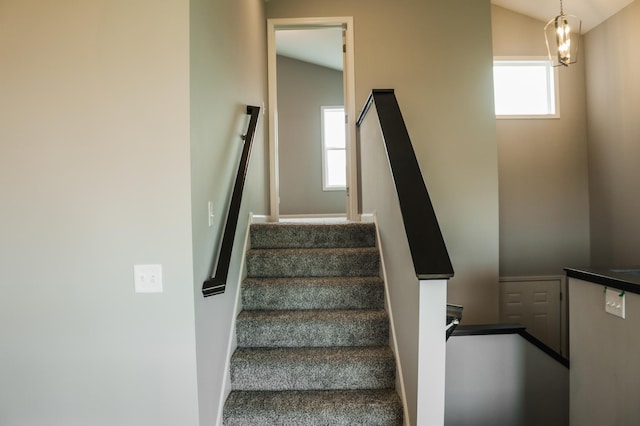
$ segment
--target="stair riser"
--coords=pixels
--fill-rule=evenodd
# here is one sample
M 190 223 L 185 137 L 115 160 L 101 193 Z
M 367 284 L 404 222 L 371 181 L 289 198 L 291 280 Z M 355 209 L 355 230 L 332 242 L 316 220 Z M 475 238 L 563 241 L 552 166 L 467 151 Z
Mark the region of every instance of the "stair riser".
M 250 251 L 247 255 L 247 276 L 252 277 L 332 277 L 345 276 L 349 277 L 360 276 L 378 276 L 380 269 L 379 254 L 373 250 L 361 251 L 318 253 L 292 252 L 283 253 L 276 251 L 260 251 L 256 252 Z
M 248 319 L 238 319 L 236 328 L 238 347 L 322 347 L 345 346 L 380 346 L 388 344 L 389 336 L 388 320 L 375 319 L 349 322 L 337 321 L 336 322 L 310 319 L 300 322 L 295 322 L 284 320 L 277 320 L 264 321 Z
M 376 239 L 375 228 L 373 224 L 347 224 L 330 226 L 302 224 L 298 225 L 292 224 L 280 225 L 266 224 L 260 224 L 251 226 L 251 248 L 310 248 L 349 247 L 374 247 Z
M 401 407 L 395 408 L 393 412 L 381 414 L 376 410 L 360 411 L 355 412 L 351 411 L 337 412 L 328 407 L 324 412 L 310 414 L 303 412 L 272 412 L 253 415 L 245 413 L 234 415 L 225 415 L 223 426 L 238 426 L 275 425 L 298 426 L 351 426 L 355 425 L 378 426 L 403 426 Z
M 230 370 L 231 390 L 223 410 L 223 426 L 287 425 L 294 426 L 339 426 L 356 425 L 379 426 L 403 426 L 403 404 L 395 390 L 396 366 L 394 355 L 389 346 L 389 319 L 385 309 L 384 284 L 380 276 L 380 258 L 376 242 L 376 230 L 373 224 L 342 224 L 338 225 L 280 224 L 251 225 L 250 248 L 246 255 L 247 277 L 242 285 L 241 294 L 243 309 L 237 317 L 235 327 L 237 348 L 231 359 Z
M 243 310 L 291 310 L 314 309 L 382 309 L 384 305 L 384 285 L 379 282 L 367 282 L 355 284 L 328 283 L 322 284 L 303 284 L 293 282 L 283 285 L 244 285 L 242 291 Z
M 393 388 L 395 384 L 395 367 L 393 359 L 384 359 L 371 361 L 354 361 L 350 363 L 335 364 L 330 362 L 321 362 L 311 365 L 307 362 L 300 362 L 296 364 L 291 364 L 285 361 L 277 365 L 254 363 L 231 363 L 231 374 L 232 390 L 263 390 L 267 391 L 298 390 L 356 389 L 386 389 Z
M 379 426 L 401 426 L 403 422 L 402 404 L 396 395 L 381 394 L 376 391 L 364 391 L 306 392 L 232 392 L 225 405 L 223 423 L 226 426 L 273 425 L 310 426 L 339 426 L 356 425 Z

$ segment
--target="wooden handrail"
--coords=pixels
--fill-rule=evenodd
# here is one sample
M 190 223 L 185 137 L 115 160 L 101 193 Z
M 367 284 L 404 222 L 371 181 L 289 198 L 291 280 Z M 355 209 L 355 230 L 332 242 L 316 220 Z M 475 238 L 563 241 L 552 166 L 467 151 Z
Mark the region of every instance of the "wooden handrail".
M 389 165 L 397 193 L 405 229 L 417 278 L 425 280 L 451 278 L 454 273 L 448 253 L 418 162 L 393 89 L 377 89 L 372 91 L 357 121 L 357 126 L 360 127 L 371 106 L 375 104 Z
M 250 115 L 250 119 L 246 135 L 243 135 L 244 144 L 227 216 L 222 239 L 214 272 L 211 278 L 207 279 L 203 284 L 202 293 L 206 297 L 218 294 L 224 293 L 232 255 L 232 252 L 241 205 L 243 190 L 248 168 L 252 145 L 259 117 L 260 107 L 254 106 L 247 106 L 246 113 Z

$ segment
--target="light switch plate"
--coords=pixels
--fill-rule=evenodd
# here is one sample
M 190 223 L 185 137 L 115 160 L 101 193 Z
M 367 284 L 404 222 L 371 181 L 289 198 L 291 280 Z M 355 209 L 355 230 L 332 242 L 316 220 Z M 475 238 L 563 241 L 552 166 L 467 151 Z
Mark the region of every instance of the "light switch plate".
M 214 202 L 210 201 L 208 203 L 208 225 L 209 227 L 213 226 L 214 218 L 214 212 L 213 203 Z
M 605 311 L 620 318 L 625 319 L 625 295 L 623 291 L 615 289 L 606 288 L 605 293 Z
M 134 273 L 135 293 L 159 293 L 163 292 L 162 275 L 162 265 L 156 264 L 151 264 L 147 265 L 134 265 Z

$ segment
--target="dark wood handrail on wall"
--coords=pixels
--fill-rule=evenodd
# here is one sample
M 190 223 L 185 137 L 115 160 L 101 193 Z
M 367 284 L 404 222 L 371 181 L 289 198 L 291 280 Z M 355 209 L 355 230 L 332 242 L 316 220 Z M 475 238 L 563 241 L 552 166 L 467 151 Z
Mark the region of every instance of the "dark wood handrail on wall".
M 423 280 L 452 278 L 454 272 L 444 240 L 407 130 L 393 89 L 381 90 L 377 89 L 372 91 L 357 122 L 359 128 L 373 104 L 375 105 L 391 172 L 397 193 L 405 229 L 417 278 Z
M 232 255 L 232 252 L 241 205 L 243 190 L 248 168 L 252 145 L 259 117 L 260 107 L 254 106 L 247 106 L 246 113 L 250 115 L 250 119 L 246 135 L 243 136 L 244 144 L 227 216 L 226 223 L 224 228 L 222 241 L 218 253 L 218 259 L 212 277 L 204 282 L 202 290 L 204 297 L 224 293 Z

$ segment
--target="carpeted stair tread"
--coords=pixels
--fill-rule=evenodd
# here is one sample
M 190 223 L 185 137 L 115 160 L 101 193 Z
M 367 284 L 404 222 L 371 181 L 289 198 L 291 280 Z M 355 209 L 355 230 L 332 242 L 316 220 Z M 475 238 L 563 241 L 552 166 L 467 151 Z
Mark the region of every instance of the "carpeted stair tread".
M 231 381 L 233 390 L 306 390 L 341 389 L 384 389 L 393 388 L 395 384 L 395 362 L 393 353 L 388 346 L 375 347 L 283 348 L 237 349 L 231 360 Z
M 323 224 L 286 223 L 251 224 L 250 242 L 252 248 L 284 248 L 289 247 L 312 248 L 347 247 L 374 247 L 376 239 L 375 225 L 371 223 L 348 223 L 327 225 Z
M 223 408 L 223 426 L 255 425 L 326 426 L 358 425 L 377 426 L 402 426 L 404 413 L 402 403 L 396 391 L 396 359 L 389 345 L 389 319 L 385 309 L 384 283 L 380 275 L 381 266 L 374 224 L 352 223 L 328 224 L 251 224 L 249 249 L 246 254 L 246 276 L 241 287 L 242 311 L 237 315 L 235 328 L 237 348 L 230 360 L 231 391 Z
M 366 247 L 362 248 L 326 248 L 304 249 L 252 249 L 247 252 L 247 277 L 292 277 L 313 276 L 317 277 L 336 276 L 379 276 L 380 264 L 378 249 L 374 247 Z
M 382 309 L 384 305 L 384 283 L 380 277 L 288 277 L 246 278 L 243 283 L 242 290 L 242 302 L 244 310 L 297 310 L 320 309 Z
M 403 422 L 401 401 L 394 390 L 358 390 L 354 391 L 337 390 L 333 391 L 296 391 L 272 392 L 232 391 L 224 407 L 224 426 L 265 425 L 328 426 L 366 425 L 371 426 L 401 426 Z
M 388 344 L 389 334 L 389 327 L 387 313 L 383 310 L 304 310 L 300 311 L 241 311 L 236 320 L 237 342 L 239 347 L 315 347 L 338 346 L 376 346 Z

